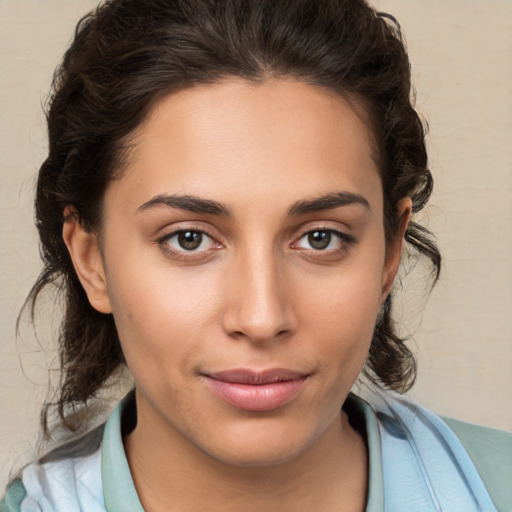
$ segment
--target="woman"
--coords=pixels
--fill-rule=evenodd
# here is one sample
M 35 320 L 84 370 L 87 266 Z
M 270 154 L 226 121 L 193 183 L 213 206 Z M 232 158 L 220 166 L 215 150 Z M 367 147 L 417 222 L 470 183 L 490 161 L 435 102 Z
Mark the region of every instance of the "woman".
M 394 331 L 391 291 L 404 245 L 431 260 L 434 281 L 439 271 L 440 256 L 428 232 L 410 218 L 426 204 L 432 188 L 422 126 L 410 102 L 409 62 L 396 24 L 361 1 L 113 0 L 82 20 L 54 83 L 54 93 L 48 115 L 50 153 L 40 170 L 35 208 L 46 267 L 31 294 L 32 305 L 44 287 L 57 282 L 67 296 L 61 334 L 62 385 L 56 403 L 62 427 L 84 428 L 88 405 L 127 366 L 136 387 L 116 408 L 106 424 L 28 466 L 9 487 L 1 510 L 393 510 L 509 510 L 512 499 L 510 488 L 511 437 L 506 434 L 441 419 L 382 387 L 405 392 L 415 379 L 413 355 Z M 349 393 L 362 370 L 374 385 L 366 401 Z M 49 404 L 43 411 L 43 425 L 47 433 Z

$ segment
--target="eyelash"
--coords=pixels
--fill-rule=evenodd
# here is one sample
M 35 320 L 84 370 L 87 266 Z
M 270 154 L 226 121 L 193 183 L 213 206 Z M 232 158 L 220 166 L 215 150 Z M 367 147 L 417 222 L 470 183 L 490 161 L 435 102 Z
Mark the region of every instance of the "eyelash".
M 202 228 L 194 227 L 186 227 L 178 229 L 166 234 L 158 239 L 157 242 L 164 252 L 168 254 L 173 258 L 185 261 L 191 261 L 204 258 L 206 252 L 212 253 L 214 251 L 222 248 L 222 244 L 216 241 L 214 237 Z M 310 249 L 304 248 L 302 249 L 310 254 L 318 253 L 316 257 L 321 258 L 322 256 L 331 255 L 342 253 L 348 250 L 349 246 L 356 243 L 356 239 L 352 236 L 340 231 L 330 228 L 317 226 L 316 228 L 306 230 L 289 246 L 295 249 L 300 249 L 297 245 L 306 237 L 315 233 L 326 233 L 337 238 L 341 246 L 333 249 L 318 249 L 312 248 Z M 174 238 L 184 233 L 194 233 L 210 239 L 215 248 L 200 251 L 192 250 L 188 251 L 184 248 L 180 249 L 173 249 L 169 242 Z M 330 245 L 332 240 L 328 240 Z
M 292 247 L 297 246 L 300 242 L 302 240 L 314 233 L 325 233 L 338 239 L 339 247 L 331 249 L 317 249 L 313 248 L 304 250 L 310 255 L 319 258 L 328 256 L 329 255 L 334 255 L 346 252 L 350 246 L 356 244 L 356 239 L 352 236 L 338 230 L 326 227 L 316 226 L 318 227 L 304 231 L 301 236 L 297 238 L 295 242 L 292 243 Z M 329 246 L 332 241 L 332 239 L 329 239 Z
M 173 249 L 169 241 L 183 233 L 192 233 L 199 234 L 204 237 L 205 236 L 211 240 L 213 245 L 216 246 L 213 250 L 220 249 L 222 245 L 220 243 L 216 242 L 214 237 L 202 228 L 194 227 L 185 227 L 170 232 L 161 237 L 157 241 L 158 245 L 162 248 L 162 250 L 173 258 L 185 261 L 191 261 L 203 258 L 206 251 L 188 251 L 183 248 L 181 250 Z

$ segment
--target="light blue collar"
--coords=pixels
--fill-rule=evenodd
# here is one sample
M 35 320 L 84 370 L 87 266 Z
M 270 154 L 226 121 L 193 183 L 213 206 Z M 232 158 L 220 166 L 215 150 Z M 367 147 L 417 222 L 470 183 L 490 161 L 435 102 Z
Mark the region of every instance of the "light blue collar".
M 121 418 L 124 409 L 134 398 L 131 391 L 116 407 L 109 417 L 104 430 L 101 454 L 101 472 L 106 510 L 108 512 L 144 512 L 135 488 L 124 449 L 121 431 Z
M 369 488 L 366 512 L 409 512 L 413 511 L 432 512 L 454 511 L 475 512 L 498 512 L 495 507 L 479 475 L 465 449 L 451 430 L 440 418 L 403 397 L 396 394 L 376 391 L 369 395 L 369 403 L 353 394 L 348 397 L 347 405 L 365 426 L 369 457 Z M 124 408 L 132 406 L 133 395 L 129 394 L 116 406 L 105 427 L 102 448 L 102 475 L 105 504 L 108 512 L 144 512 L 133 483 L 123 446 L 121 431 L 121 416 Z
M 121 422 L 123 411 L 129 407 L 134 407 L 134 397 L 132 391 L 118 404 L 110 416 L 106 424 L 103 436 L 101 460 L 102 470 L 103 492 L 107 512 L 144 512 L 134 485 L 124 449 L 121 432 Z M 367 440 L 369 451 L 369 491 L 366 512 L 382 512 L 384 508 L 384 487 L 380 441 L 377 419 L 370 406 L 365 401 L 351 394 L 347 399 L 354 413 L 358 415 L 361 423 L 365 424 Z
M 377 418 L 382 458 L 382 469 L 384 477 L 384 510 L 391 512 L 408 512 L 412 511 L 433 512 L 498 512 L 483 482 L 470 457 L 457 437 L 442 419 L 406 398 L 395 393 L 375 391 L 370 398 L 371 409 Z

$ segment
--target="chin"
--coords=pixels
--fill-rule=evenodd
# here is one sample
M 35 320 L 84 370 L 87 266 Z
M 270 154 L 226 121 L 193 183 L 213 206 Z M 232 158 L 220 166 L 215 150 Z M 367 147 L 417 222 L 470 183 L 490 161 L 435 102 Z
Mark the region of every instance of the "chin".
M 287 449 L 281 446 L 275 449 L 260 446 L 252 449 L 246 447 L 242 450 L 238 450 L 228 453 L 224 452 L 220 454 L 208 454 L 215 458 L 219 462 L 232 467 L 245 468 L 265 468 L 282 465 L 290 462 L 296 459 L 303 450 L 295 448 L 291 449 Z
M 247 432 L 223 431 L 222 440 L 211 439 L 208 447 L 203 445 L 202 449 L 207 455 L 228 466 L 252 468 L 269 467 L 288 463 L 299 457 L 315 441 L 305 433 L 293 432 L 292 427 L 277 432 L 273 429 L 261 427 L 257 431 Z

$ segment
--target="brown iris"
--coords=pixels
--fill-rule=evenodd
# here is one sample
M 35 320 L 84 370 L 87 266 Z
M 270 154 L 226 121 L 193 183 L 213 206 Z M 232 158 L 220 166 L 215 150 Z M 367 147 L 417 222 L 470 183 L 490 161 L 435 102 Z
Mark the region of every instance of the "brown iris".
M 308 241 L 311 247 L 315 249 L 320 250 L 324 249 L 329 246 L 331 241 L 332 235 L 329 231 L 314 231 L 308 234 Z
M 182 231 L 177 235 L 177 240 L 180 246 L 181 247 L 186 250 L 194 250 L 198 248 L 202 243 L 203 237 L 202 233 L 195 231 Z

